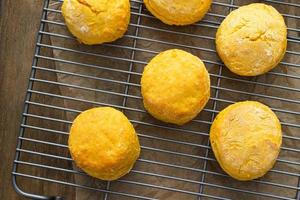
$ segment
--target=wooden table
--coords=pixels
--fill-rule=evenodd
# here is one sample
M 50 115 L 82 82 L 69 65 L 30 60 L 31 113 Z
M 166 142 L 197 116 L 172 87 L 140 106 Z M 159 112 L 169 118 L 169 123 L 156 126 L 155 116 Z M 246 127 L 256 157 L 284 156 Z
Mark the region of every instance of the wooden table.
M 43 1 L 39 0 L 2 0 L 0 3 L 0 135 L 0 157 L 1 161 L 0 170 L 0 199 L 11 200 L 25 199 L 17 194 L 12 187 L 11 175 L 12 165 L 15 154 L 16 143 L 18 134 L 24 98 L 34 52 L 35 41 L 42 10 Z

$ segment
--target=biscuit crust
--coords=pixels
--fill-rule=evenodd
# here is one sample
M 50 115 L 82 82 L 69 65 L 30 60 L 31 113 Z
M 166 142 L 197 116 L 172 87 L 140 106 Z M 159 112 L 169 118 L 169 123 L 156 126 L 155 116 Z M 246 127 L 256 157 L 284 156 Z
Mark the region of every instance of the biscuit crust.
M 127 30 L 130 19 L 130 4 L 129 0 L 64 0 L 62 7 L 62 13 L 66 24 L 70 32 L 81 42 L 85 44 L 91 45 L 98 44 L 115 41 L 117 39 L 122 37 Z
M 274 7 L 259 3 L 255 3 L 249 5 L 243 6 L 230 13 L 221 24 L 216 35 L 216 46 L 218 54 L 224 63 L 232 72 L 242 76 L 257 76 L 265 73 L 276 67 L 283 58 L 285 54 L 287 46 L 287 27 L 281 14 Z
M 149 113 L 156 118 L 162 121 L 179 125 L 184 124 L 193 119 L 204 107 L 208 101 L 210 96 L 210 78 L 203 62 L 197 57 L 187 52 L 177 49 L 173 49 L 161 53 L 153 58 L 145 68 L 141 80 L 141 86 L 144 106 Z
M 140 147 L 138 138 L 132 125 L 123 113 L 115 109 L 108 107 L 101 107 L 95 108 L 83 112 L 76 117 L 71 128 L 68 144 L 71 155 L 77 166 L 90 175 L 102 180 L 115 180 L 128 173 L 132 168 L 140 153 Z
M 208 11 L 211 5 L 212 1 L 213 0 L 144 0 L 144 2 L 147 8 L 152 14 L 163 22 L 170 25 L 187 25 L 192 24 L 202 19 L 204 16 Z
M 229 106 L 219 113 L 212 125 L 210 132 L 210 140 L 213 151 L 218 162 L 224 171 L 234 178 L 240 180 L 250 180 L 258 178 L 267 173 L 273 166 L 279 154 L 282 141 L 282 134 L 280 122 L 274 112 L 268 107 L 258 102 L 252 101 L 244 101 Z

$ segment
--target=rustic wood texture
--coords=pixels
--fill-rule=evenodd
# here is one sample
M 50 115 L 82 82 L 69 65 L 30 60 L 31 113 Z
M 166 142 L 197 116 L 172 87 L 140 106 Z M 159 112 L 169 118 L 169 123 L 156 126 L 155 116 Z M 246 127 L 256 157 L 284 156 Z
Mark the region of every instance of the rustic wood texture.
M 43 1 L 37 0 L 2 0 L 0 3 L 0 131 L 1 135 L 0 140 L 0 160 L 1 158 L 0 173 L 1 180 L 0 187 L 0 199 L 12 199 L 16 200 L 25 198 L 17 194 L 13 189 L 11 177 L 12 165 L 15 154 L 16 143 L 19 132 L 19 128 L 23 106 L 25 93 L 28 83 L 28 79 L 31 67 L 33 57 L 37 31 L 38 31 L 40 19 L 42 11 Z M 41 195 L 47 187 L 41 183 L 37 189 Z M 24 190 L 29 189 L 33 185 L 29 185 L 24 188 Z

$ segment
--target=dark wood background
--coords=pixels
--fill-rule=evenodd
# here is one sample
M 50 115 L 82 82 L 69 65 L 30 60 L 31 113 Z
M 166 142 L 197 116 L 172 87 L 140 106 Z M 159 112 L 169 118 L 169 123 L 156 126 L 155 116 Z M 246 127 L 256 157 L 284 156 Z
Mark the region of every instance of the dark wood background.
M 11 177 L 12 164 L 14 158 L 17 138 L 21 116 L 20 114 L 23 108 L 23 103 L 34 52 L 34 46 L 40 18 L 43 1 L 37 0 L 0 0 L 0 135 L 0 158 L 1 162 L 0 167 L 0 199 L 7 200 L 13 200 L 24 199 L 15 192 L 12 186 Z

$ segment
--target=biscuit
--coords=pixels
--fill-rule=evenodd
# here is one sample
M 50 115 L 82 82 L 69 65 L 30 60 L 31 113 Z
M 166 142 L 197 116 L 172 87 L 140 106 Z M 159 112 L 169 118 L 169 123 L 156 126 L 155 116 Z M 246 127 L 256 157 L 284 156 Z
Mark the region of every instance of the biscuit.
M 244 101 L 229 106 L 219 113 L 213 123 L 210 132 L 210 140 L 213 151 L 218 162 L 224 171 L 234 178 L 240 180 L 250 180 L 258 178 L 267 173 L 273 166 L 279 154 L 282 141 L 282 134 L 280 122 L 274 112 L 268 107 L 258 102 L 252 101 Z
M 144 2 L 147 8 L 152 14 L 163 22 L 170 25 L 187 25 L 192 24 L 202 19 L 204 16 L 208 11 L 211 5 L 212 1 L 213 0 L 144 0 Z
M 62 7 L 62 14 L 64 17 L 66 25 L 71 33 L 81 42 L 88 45 L 99 44 L 115 41 L 117 39 L 122 37 L 127 30 L 130 19 L 130 4 L 129 0 L 64 0 Z
M 181 50 L 173 49 L 161 53 L 153 58 L 145 68 L 143 74 L 142 73 L 141 85 L 144 107 L 154 117 L 162 121 L 179 125 L 184 124 L 193 119 L 204 107 L 208 101 L 210 96 L 210 78 L 203 62 L 197 57 L 191 54 Z
M 287 27 L 281 14 L 274 7 L 259 3 L 255 3 L 249 5 L 243 6 L 230 13 L 221 24 L 216 35 L 216 45 L 218 54 L 224 63 L 232 72 L 242 76 L 254 76 L 263 74 L 269 71 L 279 64 L 279 63 L 283 58 L 285 54 L 287 46 Z
M 123 113 L 115 109 L 108 107 L 101 107 L 95 108 L 83 112 L 76 117 L 71 128 L 68 144 L 71 155 L 77 166 L 90 175 L 102 180 L 115 180 L 128 173 L 132 168 L 140 153 L 140 147 L 138 138 L 132 125 Z

